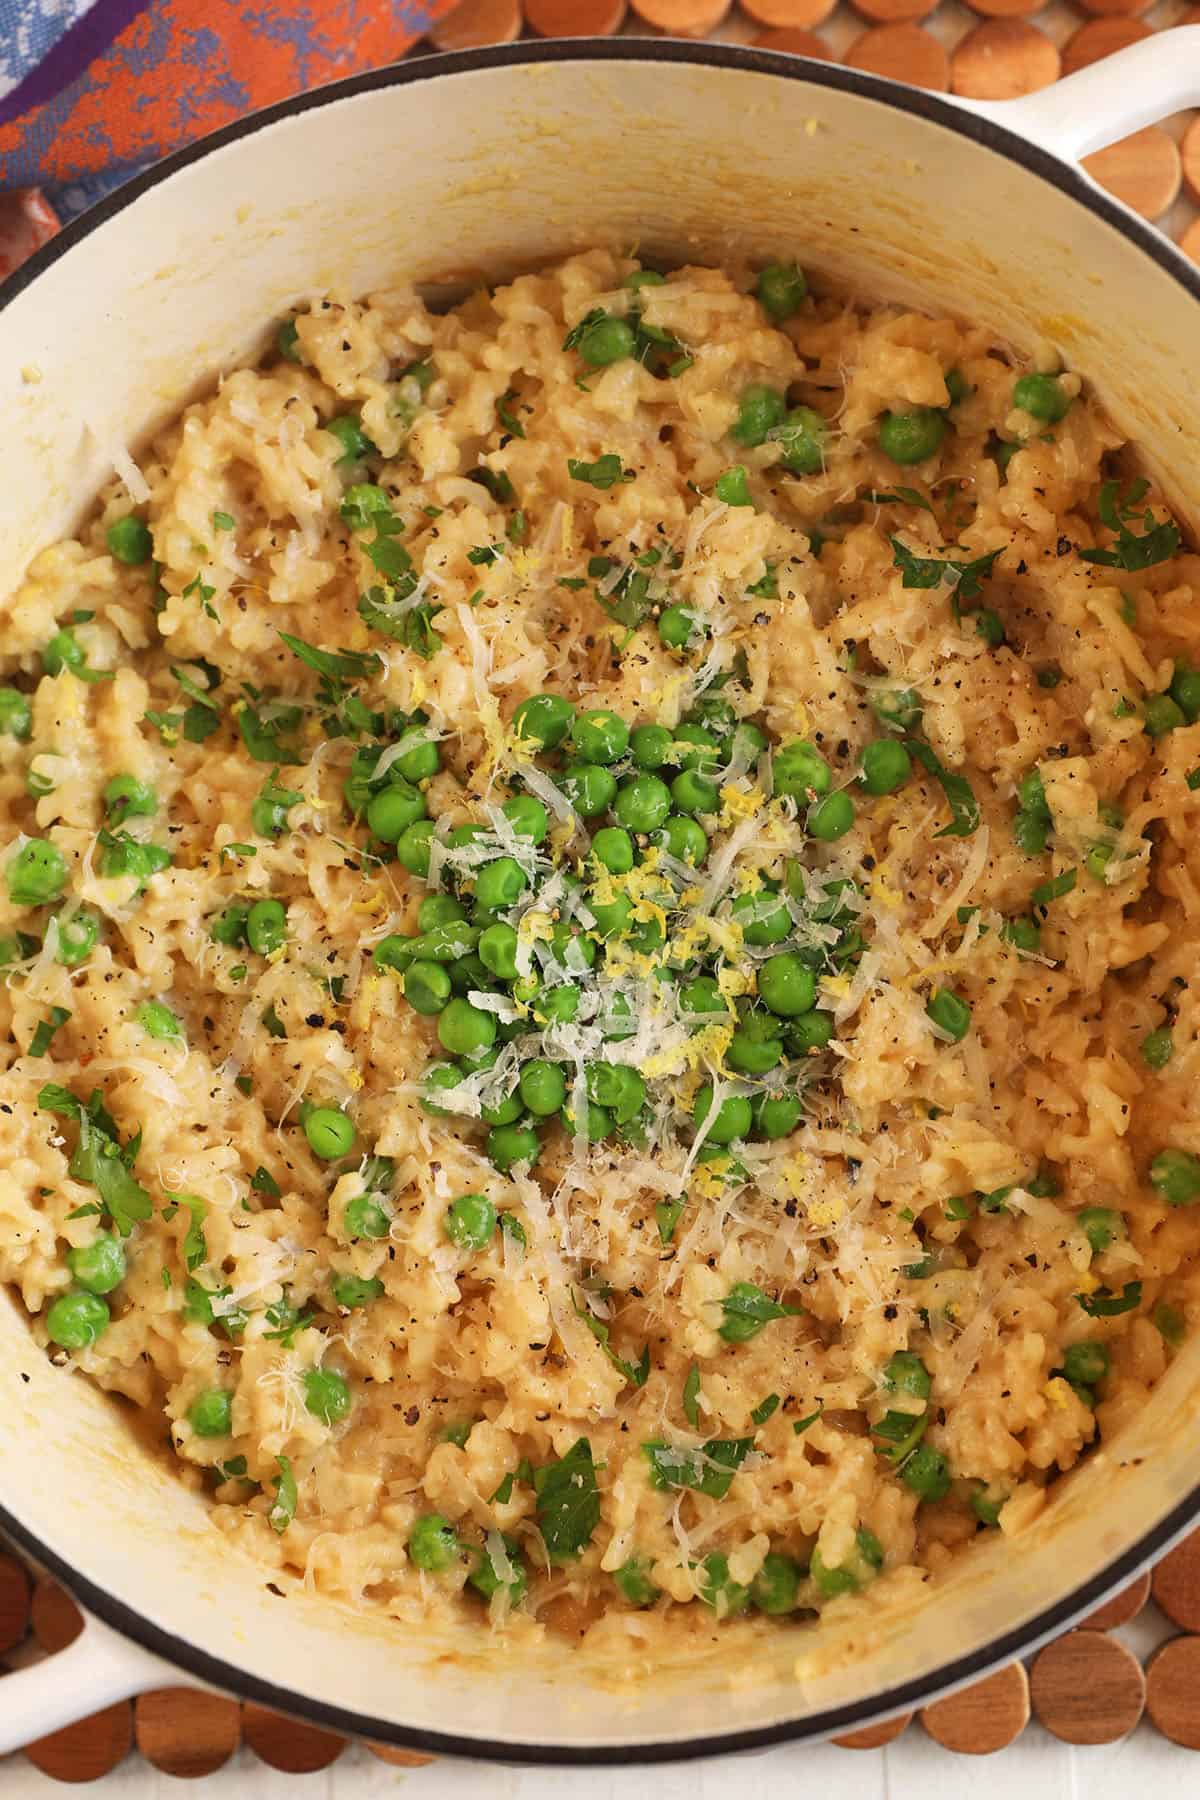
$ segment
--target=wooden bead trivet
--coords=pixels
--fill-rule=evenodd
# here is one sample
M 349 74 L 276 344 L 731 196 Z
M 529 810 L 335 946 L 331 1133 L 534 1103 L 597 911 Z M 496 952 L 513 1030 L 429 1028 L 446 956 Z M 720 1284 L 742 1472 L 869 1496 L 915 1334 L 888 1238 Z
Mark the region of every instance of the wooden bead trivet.
M 328 1767 L 339 1757 L 346 1746 L 347 1740 L 310 1724 L 292 1719 L 247 1701 L 242 1707 L 242 1730 L 245 1743 L 268 1765 L 284 1772 L 298 1774 L 311 1773 Z
M 1067 76 L 1153 34 L 1152 29 L 1138 19 L 1122 17 L 1095 18 L 1078 29 L 1067 41 L 1062 50 L 1062 73 Z
M 1081 1621 L 1079 1628 L 1101 1631 L 1106 1631 L 1130 1623 L 1143 1609 L 1150 1598 L 1151 1578 L 1149 1573 L 1145 1573 Z
M 393 1766 L 411 1768 L 426 1766 L 435 1760 L 432 1756 L 394 1746 L 379 1743 L 367 1742 L 364 1747 L 378 1759 Z
M 903 23 L 880 26 L 867 32 L 857 39 L 843 59 L 848 66 L 933 91 L 947 91 L 950 78 L 949 56 L 943 45 L 916 24 Z
M 164 1773 L 181 1778 L 200 1778 L 215 1772 L 237 1751 L 242 1737 L 241 1708 L 237 1701 L 204 1691 L 180 1686 L 141 1694 L 134 1704 L 134 1740 L 143 1758 Z
M 755 47 L 822 60 L 833 60 L 833 53 L 823 40 L 813 31 L 794 28 L 764 32 L 751 41 Z
M 492 44 L 513 41 L 520 35 L 523 19 L 521 0 L 462 0 L 448 16 L 430 27 L 432 42 L 441 50 L 452 51 L 485 47 Z
M 1174 1624 L 1189 1632 L 1200 1632 L 1200 1533 L 1195 1533 L 1184 1540 L 1161 1561 L 1153 1571 L 1151 1591 L 1154 1601 Z
M 670 35 L 702 37 L 713 31 L 723 22 L 730 10 L 731 0 L 633 0 L 635 10 L 645 22 Z
M 1146 1707 L 1148 1715 L 1161 1733 L 1175 1743 L 1190 1749 L 1200 1749 L 1200 1637 L 1184 1636 L 1165 1643 L 1148 1663 L 1146 1673 Z
M 40 1648 L 48 1654 L 54 1654 L 65 1648 L 79 1636 L 83 1628 L 82 1614 L 73 1599 L 56 1582 L 43 1578 L 35 1585 L 31 1605 L 31 1624 L 34 1636 Z
M 1007 100 L 1051 86 L 1060 73 L 1060 55 L 1055 45 L 1038 28 L 1018 18 L 991 19 L 976 27 L 956 48 L 951 59 L 951 83 L 953 92 L 963 97 L 984 100 Z
M 1182 167 L 1179 147 L 1166 130 L 1152 125 L 1085 158 L 1084 167 L 1108 191 L 1144 218 L 1154 221 L 1166 213 L 1178 198 L 1182 182 Z
M 1183 177 L 1190 195 L 1200 202 L 1200 113 L 1194 117 L 1184 134 L 1180 146 Z
M 1200 265 L 1200 218 L 1185 229 L 1178 240 L 1179 249 L 1193 261 Z
M 24 1752 L 25 1757 L 44 1773 L 59 1781 L 74 1783 L 90 1782 L 109 1774 L 129 1753 L 133 1740 L 133 1709 L 130 1702 L 122 1701 L 26 1746 Z
M 926 1733 L 945 1748 L 967 1754 L 987 1754 L 1002 1749 L 1019 1737 L 1028 1722 L 1030 1714 L 1029 1686 L 1025 1670 L 1020 1663 L 1010 1663 L 979 1682 L 923 1709 L 919 1717 Z
M 917 21 L 924 18 L 934 10 L 939 0 L 853 0 L 856 11 L 875 23 L 883 25 Z
M 0 1555 L 0 1654 L 4 1654 L 20 1645 L 28 1634 L 31 1592 L 29 1578 L 24 1566 L 12 1557 Z
M 626 0 L 524 0 L 525 24 L 544 37 L 605 36 L 614 34 L 621 27 L 626 11 Z
M 1127 1735 L 1135 1727 L 1143 1711 L 1146 1684 L 1141 1665 L 1131 1651 L 1115 1639 L 1100 1632 L 1077 1629 L 1046 1647 L 1035 1657 L 1030 1670 L 1030 1697 L 1039 1721 L 1055 1736 L 1071 1744 L 1092 1745 L 1111 1743 Z
M 780 29 L 809 28 L 824 21 L 833 11 L 837 0 L 742 0 L 742 11 L 756 24 Z
M 914 1717 L 909 1711 L 891 1719 L 833 1739 L 833 1743 L 844 1748 L 862 1750 L 879 1748 L 893 1741 L 901 1735 Z

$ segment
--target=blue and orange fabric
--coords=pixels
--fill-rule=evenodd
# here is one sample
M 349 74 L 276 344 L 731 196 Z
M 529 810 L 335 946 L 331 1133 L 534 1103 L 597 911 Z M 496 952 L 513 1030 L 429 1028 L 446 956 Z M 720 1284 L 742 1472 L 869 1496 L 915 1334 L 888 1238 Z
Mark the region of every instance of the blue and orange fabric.
M 0 204 L 0 276 L 53 229 L 55 219 L 72 217 L 115 186 L 161 156 L 255 109 L 350 74 L 397 60 L 437 17 L 452 10 L 453 0 L 0 0 Z

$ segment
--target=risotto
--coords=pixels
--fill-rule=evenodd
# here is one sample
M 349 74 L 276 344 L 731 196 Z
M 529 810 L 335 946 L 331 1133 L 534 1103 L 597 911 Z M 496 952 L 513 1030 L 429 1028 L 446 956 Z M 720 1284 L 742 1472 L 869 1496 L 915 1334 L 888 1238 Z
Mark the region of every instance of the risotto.
M 135 1408 L 229 1539 L 330 1595 L 413 1619 L 467 1609 L 497 1629 L 593 1643 L 866 1605 L 930 1580 L 983 1533 L 1018 1534 L 1052 1497 L 1055 1480 L 1139 1410 L 1196 1316 L 1200 1129 L 1193 966 L 1200 946 L 1200 563 L 1102 411 L 1049 351 L 1027 367 L 985 329 L 810 293 L 800 268 L 653 270 L 597 250 L 434 315 L 411 290 L 320 300 L 280 324 L 268 355 L 186 410 L 106 492 L 77 539 L 43 550 L 4 607 L 0 696 L 1 1264 L 49 1355 Z

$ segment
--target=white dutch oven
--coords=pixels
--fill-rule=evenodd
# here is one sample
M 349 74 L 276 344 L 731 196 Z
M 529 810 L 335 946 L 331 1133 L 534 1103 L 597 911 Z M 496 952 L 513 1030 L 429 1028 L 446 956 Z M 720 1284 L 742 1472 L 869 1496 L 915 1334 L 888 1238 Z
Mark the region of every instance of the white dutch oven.
M 255 344 L 290 303 L 334 284 L 355 294 L 406 276 L 437 280 L 505 273 L 604 240 L 672 260 L 788 254 L 866 296 L 891 296 L 993 324 L 1021 347 L 1049 338 L 1096 387 L 1126 432 L 1150 447 L 1177 505 L 1200 515 L 1200 274 L 1149 227 L 1101 193 L 1069 160 L 1200 97 L 1200 28 L 1160 35 L 1030 100 L 972 109 L 840 69 L 721 46 L 629 41 L 538 45 L 407 63 L 274 108 L 173 158 L 65 231 L 9 283 L 0 317 L 0 594 L 11 590 L 32 551 L 73 525 L 124 442 L 136 441 Z M 693 1755 L 850 1729 L 977 1676 L 1086 1612 L 1194 1521 L 1200 1509 L 1200 1342 L 1177 1361 L 1134 1430 L 1089 1459 L 1039 1526 L 970 1557 L 928 1604 L 891 1617 L 875 1611 L 824 1632 L 819 1663 L 804 1630 L 781 1628 L 736 1672 L 721 1652 L 668 1656 L 656 1683 L 627 1688 L 550 1647 L 534 1655 L 495 1654 L 477 1629 L 438 1642 L 342 1612 L 312 1595 L 269 1591 L 266 1572 L 233 1558 L 193 1497 L 127 1433 L 102 1396 L 35 1350 L 17 1306 L 0 1299 L 0 1526 L 71 1588 L 91 1614 L 86 1633 L 57 1659 L 0 1681 L 0 1751 L 136 1691 L 189 1675 L 348 1732 L 417 1747 L 520 1760 L 611 1761 Z

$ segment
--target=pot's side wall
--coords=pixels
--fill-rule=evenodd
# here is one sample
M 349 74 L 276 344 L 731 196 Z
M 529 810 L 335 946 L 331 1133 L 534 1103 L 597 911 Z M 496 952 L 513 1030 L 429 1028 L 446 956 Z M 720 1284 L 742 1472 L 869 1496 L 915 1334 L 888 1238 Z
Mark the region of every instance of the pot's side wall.
M 1181 288 L 1109 226 L 997 155 L 881 103 L 748 71 L 676 64 L 584 61 L 441 77 L 328 104 L 222 148 L 149 191 L 51 267 L 0 316 L 1 595 L 12 590 L 31 551 L 71 524 L 110 465 L 111 445 L 136 440 L 257 342 L 288 302 L 333 285 L 353 294 L 398 279 L 500 274 L 600 240 L 682 260 L 789 253 L 865 295 L 891 294 L 995 322 L 1018 343 L 1049 335 L 1102 390 L 1123 424 L 1169 454 L 1178 489 L 1200 494 L 1200 428 L 1176 387 L 1194 342 L 1196 307 Z M 547 1745 L 672 1740 L 764 1727 L 931 1673 L 1034 1615 L 1132 1547 L 1197 1479 L 1183 1441 L 1200 1385 L 1196 1353 L 1180 1361 L 1139 1424 L 1136 1467 L 1097 1459 L 1065 1496 L 1050 1536 L 1028 1533 L 1010 1560 L 999 1543 L 954 1580 L 937 1612 L 872 1608 L 830 1627 L 819 1662 L 792 1633 L 767 1634 L 730 1689 L 728 1641 L 663 1650 L 656 1681 L 586 1683 L 555 1648 L 477 1663 L 488 1643 L 472 1632 L 453 1644 L 328 1618 L 316 1601 L 267 1593 L 267 1575 L 231 1560 L 193 1495 L 114 1426 L 110 1406 L 81 1379 L 55 1370 L 33 1348 L 18 1309 L 0 1301 L 0 1401 L 6 1422 L 0 1502 L 52 1550 L 155 1623 L 249 1673 L 349 1710 L 445 1733 Z

